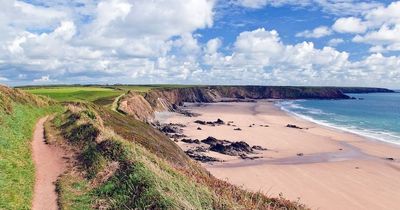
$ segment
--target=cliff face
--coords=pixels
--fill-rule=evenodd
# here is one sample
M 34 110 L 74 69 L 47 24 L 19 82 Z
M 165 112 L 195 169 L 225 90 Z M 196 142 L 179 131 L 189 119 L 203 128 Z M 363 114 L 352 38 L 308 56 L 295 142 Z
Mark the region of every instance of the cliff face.
M 140 120 L 147 121 L 154 118 L 154 112 L 159 111 L 177 111 L 184 102 L 192 102 L 210 103 L 223 101 L 229 99 L 315 99 L 349 99 L 351 98 L 343 93 L 363 93 L 386 92 L 394 92 L 391 90 L 382 88 L 332 87 L 298 87 L 264 86 L 205 86 L 201 87 L 175 88 L 155 89 L 142 95 L 142 94 L 131 92 L 120 99 L 119 110 Z
M 129 92 L 129 93 L 125 95 L 120 99 L 118 107 L 117 106 L 118 111 L 122 112 L 131 116 L 141 121 L 146 121 L 150 119 L 154 118 L 154 110 L 153 108 L 147 100 L 141 95 L 135 92 Z
M 163 89 L 156 89 L 142 95 L 133 91 L 121 98 L 119 108 L 119 110 L 140 120 L 145 121 L 152 119 L 155 111 L 176 111 L 181 104 L 182 106 L 184 102 L 197 102 L 208 103 L 219 102 L 228 99 L 349 99 L 350 97 L 342 93 L 341 89 L 330 87 L 284 87 L 262 86 L 210 86 L 206 87 L 195 87 L 185 88 Z
M 340 87 L 339 89 L 344 93 L 391 93 L 396 91 L 394 91 L 389 89 L 383 88 L 379 88 L 361 87 Z

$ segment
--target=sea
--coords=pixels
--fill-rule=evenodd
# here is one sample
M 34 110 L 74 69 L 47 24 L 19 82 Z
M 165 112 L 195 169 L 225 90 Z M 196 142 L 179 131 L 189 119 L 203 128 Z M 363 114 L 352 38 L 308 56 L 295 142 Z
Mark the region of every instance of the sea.
M 286 100 L 276 103 L 281 109 L 304 119 L 326 126 L 357 134 L 363 136 L 373 139 L 400 145 L 400 92 L 394 93 L 379 93 L 357 94 L 346 94 L 357 99 L 350 100 Z

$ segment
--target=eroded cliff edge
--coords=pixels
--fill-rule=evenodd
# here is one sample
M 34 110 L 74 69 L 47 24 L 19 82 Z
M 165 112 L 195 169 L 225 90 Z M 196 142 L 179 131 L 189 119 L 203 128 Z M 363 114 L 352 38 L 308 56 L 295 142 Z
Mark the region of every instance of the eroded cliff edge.
M 345 93 L 391 92 L 391 90 L 380 88 L 364 88 L 316 87 L 300 87 L 278 86 L 197 86 L 199 87 L 169 88 L 155 89 L 146 93 L 130 92 L 120 98 L 119 103 L 118 110 L 124 113 L 142 121 L 148 121 L 154 118 L 155 111 L 177 111 L 181 105 L 185 102 L 211 103 L 224 101 L 235 100 L 273 99 L 351 99 Z

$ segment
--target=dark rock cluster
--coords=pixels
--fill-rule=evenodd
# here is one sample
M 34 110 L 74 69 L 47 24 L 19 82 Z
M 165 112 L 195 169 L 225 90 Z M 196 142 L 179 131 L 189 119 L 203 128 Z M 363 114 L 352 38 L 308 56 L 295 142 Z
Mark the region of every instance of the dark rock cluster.
M 286 127 L 291 128 L 300 129 L 304 129 L 296 125 L 292 124 L 287 124 Z
M 192 150 L 190 149 L 185 152 L 190 158 L 191 158 L 198 161 L 205 162 L 214 162 L 219 161 L 218 159 L 213 157 L 207 156 L 195 151 L 196 150 Z
M 201 125 L 209 125 L 211 126 L 222 125 L 226 123 L 222 120 L 218 118 L 216 121 L 209 121 L 197 120 L 193 122 Z
M 194 139 L 185 139 L 187 138 L 183 139 L 180 141 L 187 143 L 191 143 L 200 144 L 201 143 L 200 140 L 196 139 L 192 140 Z

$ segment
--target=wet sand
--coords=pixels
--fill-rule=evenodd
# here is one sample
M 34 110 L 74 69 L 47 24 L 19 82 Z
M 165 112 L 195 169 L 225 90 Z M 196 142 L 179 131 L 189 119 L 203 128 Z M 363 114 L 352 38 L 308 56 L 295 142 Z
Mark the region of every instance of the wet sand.
M 183 129 L 184 134 L 193 139 L 203 139 L 210 136 L 231 141 L 244 141 L 251 145 L 259 145 L 268 149 L 267 151 L 258 151 L 255 155 L 263 158 L 252 160 L 243 160 L 234 156 L 229 156 L 214 152 L 205 152 L 206 155 L 215 157 L 225 162 L 202 163 L 214 176 L 253 191 L 260 191 L 272 196 L 277 196 L 281 194 L 288 199 L 297 200 L 314 209 L 400 209 L 400 147 L 398 146 L 365 138 L 357 135 L 322 126 L 290 115 L 274 106 L 272 102 L 260 101 L 256 103 L 219 103 L 202 106 L 193 105 L 188 108 L 192 111 L 202 115 L 198 117 L 187 117 L 177 114 L 167 114 L 159 115 L 159 121 L 164 122 L 181 123 L 187 125 Z M 218 117 L 226 122 L 231 121 L 236 127 L 224 125 L 218 126 L 199 125 L 194 123 L 195 120 L 215 121 Z M 198 145 L 176 142 L 182 149 L 186 150 Z M 294 124 L 305 129 L 287 128 L 286 124 Z M 235 131 L 234 128 L 241 128 L 241 131 Z M 395 158 L 389 161 L 385 158 Z M 196 130 L 199 126 L 203 130 Z M 302 152 L 302 156 L 297 155 Z

